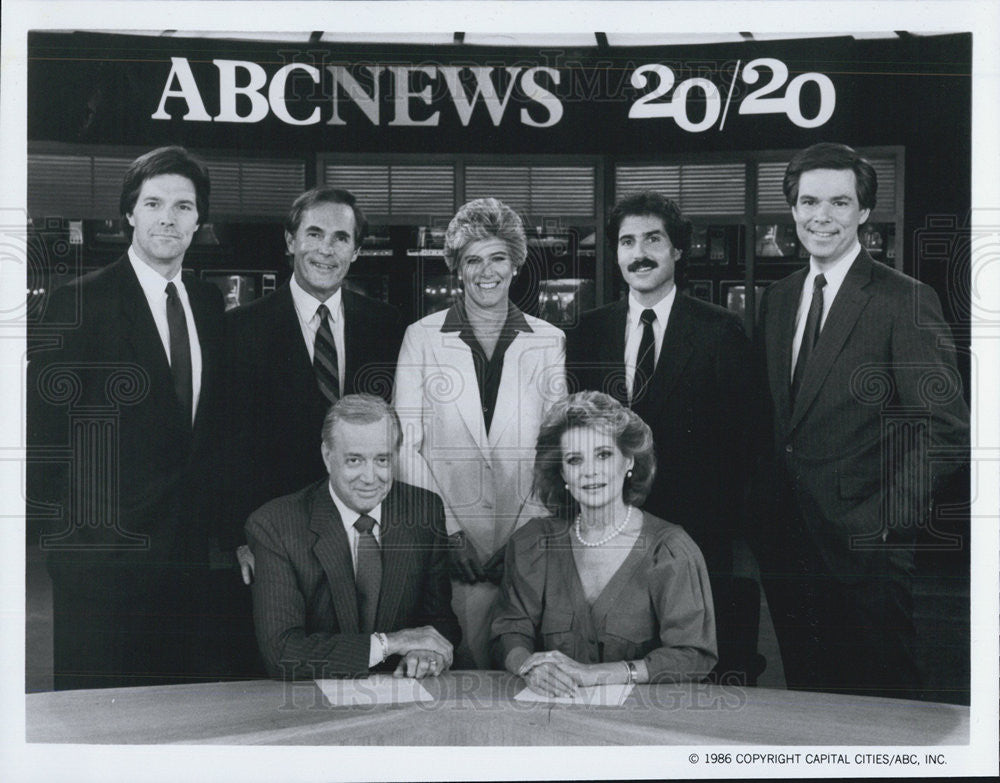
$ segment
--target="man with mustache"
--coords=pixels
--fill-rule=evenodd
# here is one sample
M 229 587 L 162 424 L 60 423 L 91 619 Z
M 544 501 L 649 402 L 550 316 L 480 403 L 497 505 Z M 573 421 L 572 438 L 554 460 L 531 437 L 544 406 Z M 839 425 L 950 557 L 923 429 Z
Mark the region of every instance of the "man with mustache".
M 637 412 L 653 430 L 658 473 L 643 509 L 670 522 L 681 524 L 702 550 L 709 572 L 715 605 L 720 660 L 715 672 L 720 676 L 730 671 L 741 678 L 743 665 L 736 647 L 731 586 L 733 533 L 741 515 L 746 463 L 748 341 L 738 318 L 728 311 L 678 291 L 675 272 L 690 244 L 692 228 L 675 203 L 652 191 L 623 198 L 611 211 L 606 234 L 628 288 L 628 297 L 583 315 L 577 328 L 567 331 L 567 372 L 570 391 L 592 389 L 608 393 Z
M 227 482 L 229 546 L 242 544 L 241 531 L 249 513 L 267 501 L 292 492 L 327 475 L 319 450 L 314 447 L 328 408 L 344 395 L 369 392 L 390 400 L 397 356 L 402 338 L 402 317 L 396 308 L 345 288 L 344 279 L 357 258 L 369 225 L 362 209 L 351 192 L 322 185 L 302 193 L 293 203 L 286 218 L 284 235 L 292 267 L 292 278 L 267 297 L 227 313 L 228 341 L 233 366 L 230 375 L 233 412 L 240 425 L 232 434 Z M 245 668 L 248 664 L 239 654 L 253 651 L 249 591 L 241 590 L 230 598 L 235 634 L 242 639 L 234 644 L 235 668 Z M 251 584 L 255 559 L 243 544 L 237 550 L 244 583 Z
M 209 529 L 213 521 L 210 459 L 218 443 L 224 301 L 217 287 L 181 275 L 185 255 L 198 228 L 208 219 L 210 182 L 205 168 L 181 147 L 163 147 L 139 156 L 125 171 L 119 207 L 130 246 L 119 260 L 57 289 L 46 304 L 28 370 L 29 502 L 48 513 L 49 531 L 40 541 L 53 583 L 55 689 L 160 685 L 210 676 L 204 626 Z

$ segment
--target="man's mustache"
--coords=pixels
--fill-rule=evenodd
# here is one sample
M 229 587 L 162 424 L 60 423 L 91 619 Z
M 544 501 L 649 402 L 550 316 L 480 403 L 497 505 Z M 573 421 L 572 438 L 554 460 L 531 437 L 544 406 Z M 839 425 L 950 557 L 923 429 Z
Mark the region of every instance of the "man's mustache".
M 648 266 L 654 268 L 658 266 L 657 262 L 648 258 L 641 258 L 634 261 L 628 265 L 627 269 L 629 272 L 633 272 L 637 271 L 644 266 Z

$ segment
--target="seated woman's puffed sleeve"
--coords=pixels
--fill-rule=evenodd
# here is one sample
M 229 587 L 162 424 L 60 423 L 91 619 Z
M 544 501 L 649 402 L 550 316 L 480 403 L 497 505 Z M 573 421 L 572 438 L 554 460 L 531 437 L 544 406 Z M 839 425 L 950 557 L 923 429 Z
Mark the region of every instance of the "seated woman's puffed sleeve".
M 677 682 L 701 680 L 711 671 L 718 659 L 715 630 L 714 609 L 707 570 L 702 554 L 691 538 L 682 529 L 674 529 L 657 541 L 649 583 L 652 601 L 657 614 L 662 646 L 650 652 L 645 659 L 651 682 Z
M 491 653 L 494 664 L 503 669 L 509 651 L 521 646 L 530 652 L 535 652 L 536 631 L 540 624 L 543 605 L 546 566 L 541 529 L 542 520 L 535 519 L 530 521 L 511 536 L 506 545 L 504 571 L 498 595 L 491 610 L 490 624 Z

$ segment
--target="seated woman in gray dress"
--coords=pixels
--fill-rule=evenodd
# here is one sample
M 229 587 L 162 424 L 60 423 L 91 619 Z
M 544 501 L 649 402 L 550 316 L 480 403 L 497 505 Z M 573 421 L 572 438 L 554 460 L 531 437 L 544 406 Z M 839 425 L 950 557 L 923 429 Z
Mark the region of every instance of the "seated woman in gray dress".
M 650 428 L 636 414 L 606 394 L 582 391 L 555 405 L 545 417 L 538 436 L 534 469 L 535 490 L 553 516 L 533 519 L 512 535 L 507 546 L 504 577 L 491 616 L 491 645 L 495 662 L 525 678 L 532 691 L 551 696 L 571 695 L 577 687 L 599 684 L 698 681 L 707 675 L 717 660 L 713 605 L 705 563 L 697 546 L 682 528 L 639 510 L 656 472 Z

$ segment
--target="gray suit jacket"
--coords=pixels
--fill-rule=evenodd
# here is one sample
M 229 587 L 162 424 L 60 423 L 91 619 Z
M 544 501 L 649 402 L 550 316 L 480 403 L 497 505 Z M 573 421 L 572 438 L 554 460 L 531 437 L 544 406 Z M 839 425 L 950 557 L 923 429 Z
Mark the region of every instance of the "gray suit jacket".
M 771 466 L 783 470 L 802 518 L 832 572 L 847 582 L 865 577 L 876 550 L 904 552 L 926 519 L 932 487 L 957 466 L 968 449 L 968 413 L 948 328 L 935 292 L 928 286 L 874 261 L 862 248 L 835 297 L 793 406 L 790 399 L 791 349 L 799 298 L 808 269 L 800 270 L 767 288 L 761 302 L 757 335 L 770 392 L 772 432 Z M 763 510 L 762 527 L 769 525 L 768 515 L 783 513 L 779 503 Z
M 354 574 L 348 540 L 338 511 L 330 496 L 326 479 L 295 493 L 271 501 L 253 513 L 244 527 L 257 563 L 253 588 L 254 618 L 258 642 L 270 675 L 286 678 L 317 678 L 358 675 L 368 672 L 370 635 L 360 632 Z M 430 624 L 457 647 L 461 633 L 451 606 L 451 585 L 447 567 L 447 543 L 441 499 L 433 493 L 396 481 L 383 502 L 381 544 L 384 569 L 374 629 L 383 633 Z

